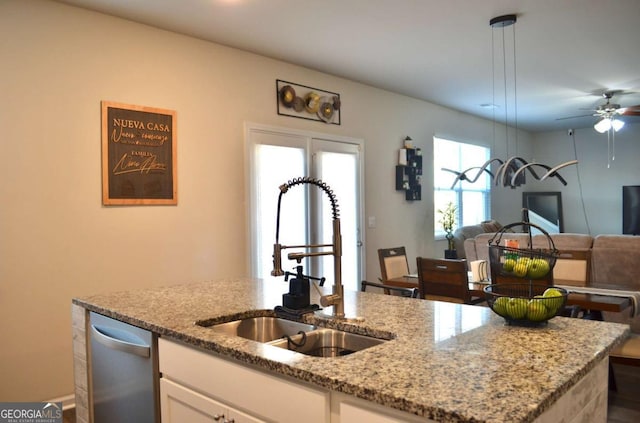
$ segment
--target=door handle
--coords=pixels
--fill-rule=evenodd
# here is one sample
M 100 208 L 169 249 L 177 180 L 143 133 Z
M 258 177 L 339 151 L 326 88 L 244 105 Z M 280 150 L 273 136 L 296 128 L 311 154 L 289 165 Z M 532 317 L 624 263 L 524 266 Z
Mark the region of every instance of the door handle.
M 127 353 L 136 355 L 147 358 L 150 357 L 150 352 L 151 348 L 142 339 L 131 333 L 123 330 L 95 325 L 91 325 L 92 329 L 93 337 L 96 341 L 109 348 Z

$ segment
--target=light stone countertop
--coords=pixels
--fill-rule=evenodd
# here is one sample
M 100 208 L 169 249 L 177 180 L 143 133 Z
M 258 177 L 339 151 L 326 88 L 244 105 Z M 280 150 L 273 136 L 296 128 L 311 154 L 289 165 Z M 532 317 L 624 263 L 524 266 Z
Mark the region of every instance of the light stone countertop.
M 382 337 L 393 335 L 395 339 L 365 350 L 339 358 L 317 358 L 243 339 L 214 333 L 208 328 L 195 325 L 196 321 L 209 319 L 213 322 L 222 322 L 255 315 L 273 315 L 273 308 L 282 303 L 281 294 L 287 291 L 288 284 L 279 279 L 260 280 L 240 278 L 159 288 L 94 295 L 73 299 L 74 304 L 209 351 L 328 389 L 352 395 L 390 407 L 443 422 L 531 422 L 604 358 L 613 347 L 629 335 L 629 325 L 555 317 L 545 327 L 529 328 L 509 326 L 488 308 L 396 297 L 374 293 L 345 292 L 345 311 L 347 315 L 365 318 L 361 323 L 338 323 L 313 314 L 305 316 L 306 322 Z M 312 288 L 312 302 L 319 303 L 318 297 Z

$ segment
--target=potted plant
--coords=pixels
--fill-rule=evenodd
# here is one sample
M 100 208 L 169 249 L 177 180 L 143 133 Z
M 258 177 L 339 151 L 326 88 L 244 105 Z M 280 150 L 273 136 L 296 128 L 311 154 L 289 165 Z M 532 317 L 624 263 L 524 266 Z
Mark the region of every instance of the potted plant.
M 438 209 L 437 211 L 440 215 L 439 223 L 443 226 L 442 227 L 446 234 L 446 238 L 448 242 L 448 248 L 445 252 L 445 259 L 457 259 L 457 252 L 455 249 L 453 231 L 455 223 L 457 206 L 450 202 L 449 202 L 444 209 Z

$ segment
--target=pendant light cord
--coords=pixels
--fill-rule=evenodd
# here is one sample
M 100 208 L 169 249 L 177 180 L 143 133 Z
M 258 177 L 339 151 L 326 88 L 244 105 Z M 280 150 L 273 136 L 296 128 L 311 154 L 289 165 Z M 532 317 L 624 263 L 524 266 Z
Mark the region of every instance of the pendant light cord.
M 503 63 L 503 68 L 504 82 L 503 86 L 504 90 L 505 126 L 505 133 L 506 153 L 506 157 L 510 157 L 509 152 L 508 122 L 508 107 L 507 84 L 507 80 L 506 57 L 506 51 L 505 30 L 503 26 L 502 31 L 502 41 Z
M 583 190 L 581 181 L 580 170 L 579 164 L 576 168 L 576 172 L 581 201 L 585 223 L 587 228 L 587 233 L 591 236 L 591 230 L 586 210 L 586 206 L 584 200 Z M 574 158 L 577 162 L 578 159 L 575 133 L 575 129 L 572 134 L 572 141 L 574 153 Z

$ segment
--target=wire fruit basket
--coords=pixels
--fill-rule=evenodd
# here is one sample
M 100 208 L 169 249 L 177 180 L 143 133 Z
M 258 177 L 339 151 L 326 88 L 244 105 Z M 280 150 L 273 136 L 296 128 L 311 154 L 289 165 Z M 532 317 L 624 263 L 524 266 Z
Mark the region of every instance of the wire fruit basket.
M 507 324 L 525 326 L 538 326 L 546 324 L 550 319 L 562 313 L 567 299 L 568 293 L 565 289 L 557 287 L 550 287 L 544 284 L 526 283 L 505 283 L 488 285 L 484 289 L 489 307 L 497 314 L 505 319 Z
M 559 252 L 549 234 L 540 226 L 527 222 L 518 222 L 504 226 L 489 242 L 489 258 L 491 270 L 492 285 L 486 286 L 484 290 L 489 307 L 497 314 L 504 318 L 508 324 L 535 326 L 542 325 L 555 316 L 562 313 L 567 299 L 568 292 L 561 288 L 553 287 L 553 270 Z M 547 249 L 521 248 L 510 245 L 501 245 L 504 232 L 515 226 L 526 226 L 529 237 L 529 246 L 533 245 L 531 233 L 532 228 L 539 230 L 546 238 L 548 245 Z
M 527 222 L 518 222 L 504 226 L 489 242 L 489 258 L 492 276 L 499 276 L 532 280 L 536 280 L 546 278 L 552 270 L 555 265 L 558 252 L 551 237 L 544 229 L 537 225 Z M 548 249 L 524 249 L 511 246 L 500 245 L 505 231 L 513 227 L 519 225 L 528 227 L 529 237 L 529 245 L 532 245 L 531 232 L 532 227 L 537 229 L 543 233 L 546 237 L 549 247 Z

